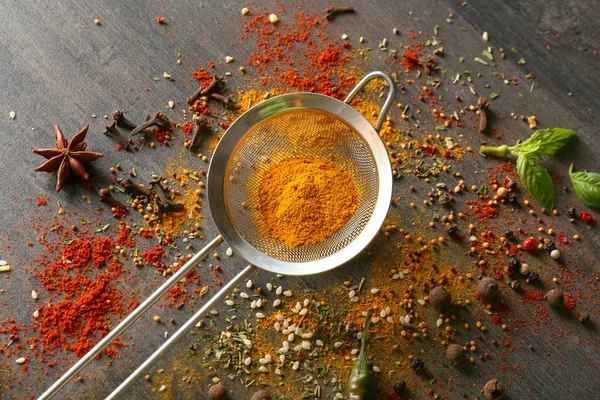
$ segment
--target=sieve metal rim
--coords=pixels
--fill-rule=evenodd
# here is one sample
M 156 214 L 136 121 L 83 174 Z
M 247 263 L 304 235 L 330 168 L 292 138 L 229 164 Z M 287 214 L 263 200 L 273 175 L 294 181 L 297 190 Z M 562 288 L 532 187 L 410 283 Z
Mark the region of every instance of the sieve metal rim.
M 384 221 L 389 208 L 392 192 L 392 169 L 386 147 L 373 126 L 361 113 L 346 103 L 331 97 L 319 94 L 302 92 L 276 96 L 253 107 L 240 116 L 228 129 L 219 142 L 213 153 L 207 177 L 208 203 L 211 215 L 219 232 L 236 253 L 251 264 L 268 271 L 286 275 L 310 275 L 324 272 L 340 266 L 358 255 L 374 238 Z M 333 255 L 317 260 L 305 262 L 297 262 L 283 261 L 262 253 L 245 240 L 229 217 L 225 196 L 225 181 L 231 156 L 248 132 L 257 124 L 279 113 L 295 110 L 312 110 L 325 112 L 343 121 L 351 127 L 367 145 L 371 152 L 379 179 L 379 186 L 377 190 L 377 201 L 369 221 L 360 234 L 347 246 Z

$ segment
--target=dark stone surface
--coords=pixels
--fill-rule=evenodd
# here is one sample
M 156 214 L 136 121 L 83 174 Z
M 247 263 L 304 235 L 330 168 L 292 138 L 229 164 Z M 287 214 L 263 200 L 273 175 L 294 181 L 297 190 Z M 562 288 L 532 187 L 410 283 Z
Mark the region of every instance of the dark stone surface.
M 36 233 L 30 228 L 35 206 L 25 204 L 29 197 L 50 195 L 52 213 L 58 199 L 65 208 L 84 207 L 80 185 L 71 185 L 55 195 L 55 178 L 31 171 L 42 160 L 31 152 L 31 148 L 52 144 L 52 125 L 58 122 L 68 138 L 88 123 L 90 148 L 107 154 L 93 166 L 95 184 L 100 188 L 108 185 L 108 168 L 120 162 L 126 171 L 135 165 L 140 174 L 163 170 L 174 152 L 160 151 L 131 154 L 111 151 L 115 145 L 101 133 L 113 108 L 133 110 L 127 115 L 140 122 L 145 115 L 163 109 L 168 100 L 184 99 L 195 89 L 185 75 L 208 60 L 222 60 L 226 54 L 240 59 L 252 43 L 240 42 L 241 26 L 237 21 L 243 4 L 233 2 L 150 0 L 142 3 L 117 1 L 23 2 L 5 0 L 1 6 L 0 43 L 0 94 L 2 109 L 0 116 L 0 175 L 2 179 L 0 230 L 4 258 L 11 262 L 14 272 L 0 282 L 0 321 L 10 316 L 29 324 L 33 304 L 29 294 L 37 282 L 23 271 L 40 248 L 26 246 L 27 240 L 35 241 Z M 551 164 L 555 175 L 566 174 L 576 152 L 577 169 L 600 170 L 598 123 L 600 70 L 597 56 L 592 53 L 600 47 L 599 6 L 598 1 L 558 0 L 510 1 L 471 0 L 463 7 L 460 1 L 409 0 L 401 2 L 389 0 L 373 2 L 354 2 L 357 13 L 343 17 L 330 26 L 332 33 L 346 32 L 376 41 L 386 36 L 393 46 L 404 42 L 402 37 L 392 37 L 392 27 L 430 31 L 438 24 L 447 57 L 465 56 L 464 68 L 487 75 L 474 84 L 482 95 L 497 91 L 503 101 L 493 102 L 491 124 L 503 130 L 507 142 L 513 142 L 527 131 L 522 121 L 510 119 L 510 113 L 536 115 L 544 127 L 563 126 L 576 130 L 580 137 L 570 151 Z M 569 334 L 558 347 L 543 326 L 538 330 L 524 329 L 514 336 L 524 343 L 534 343 L 537 351 L 527 354 L 506 352 L 504 362 L 512 371 L 518 364 L 522 372 L 502 379 L 511 399 L 572 398 L 593 398 L 600 388 L 596 373 L 600 357 L 596 347 L 589 344 L 597 341 L 599 335 L 573 319 L 556 317 Z M 154 313 L 173 314 L 180 325 L 192 313 L 187 310 L 153 309 L 124 336 L 132 345 L 125 356 L 107 367 L 106 359 L 91 364 L 86 371 L 84 384 L 70 383 L 57 398 L 102 398 L 164 341 L 164 331 L 174 332 L 178 325 L 156 327 L 151 318 Z M 29 363 L 29 376 L 14 367 L 0 371 L 0 397 L 18 399 L 40 394 L 75 358 L 64 358 L 43 377 L 36 362 Z M 497 363 L 480 363 L 469 377 L 429 362 L 427 368 L 443 382 L 451 377 L 458 382 L 449 398 L 478 397 L 483 383 L 499 375 Z M 490 71 L 472 61 L 482 51 L 481 32 L 489 31 L 491 47 L 505 49 L 508 59 L 502 67 L 507 76 L 519 77 L 519 90 L 509 89 L 489 76 Z M 367 254 L 350 264 L 322 276 L 285 279 L 285 286 L 317 288 L 352 277 L 356 282 L 369 273 L 363 267 Z M 581 266 L 598 273 L 597 259 L 600 237 L 594 229 L 584 236 L 578 254 Z M 414 211 L 407 205 L 412 197 L 405 182 L 396 183 L 394 192 L 405 200 L 395 209 L 401 223 L 409 224 Z M 207 398 L 207 383 L 195 381 L 191 384 L 170 389 L 173 398 Z M 474 171 L 483 171 L 488 163 L 482 158 L 456 164 L 468 183 Z M 141 295 L 160 282 L 157 275 L 146 269 L 146 279 L 133 286 Z M 152 370 L 170 368 L 174 359 L 192 342 L 184 341 Z M 467 86 L 445 84 L 447 99 L 459 95 L 472 102 Z M 146 381 L 137 383 L 126 398 L 148 398 L 152 394 Z M 236 257 L 222 261 L 226 279 L 246 264 Z M 563 210 L 573 202 L 573 194 L 564 195 L 557 184 L 556 209 Z M 577 231 L 564 217 L 555 229 L 571 236 Z M 207 239 L 217 232 L 206 212 L 203 232 Z M 236 399 L 249 396 L 238 382 L 230 384 Z M 177 81 L 151 81 L 165 71 L 172 73 Z M 455 60 L 440 60 L 454 74 L 461 71 Z M 260 285 L 272 277 L 267 272 L 251 278 Z M 380 238 L 370 248 L 371 253 L 385 248 L 385 241 Z M 162 27 L 153 21 L 156 15 L 167 16 L 168 24 Z M 530 92 L 531 81 L 524 78 L 527 73 L 536 74 L 535 90 Z M 238 75 L 229 79 L 231 88 L 244 83 Z M 469 258 L 457 251 L 457 262 L 469 263 Z M 389 68 L 374 58 L 372 68 Z M 315 9 L 325 9 L 329 2 L 316 2 Z M 186 55 L 179 67 L 175 62 L 179 53 Z M 18 112 L 16 121 L 7 117 L 10 110 Z M 527 59 L 526 65 L 515 64 L 521 56 Z M 485 82 L 493 82 L 491 90 L 482 88 Z M 102 26 L 92 24 L 95 16 L 100 18 Z M 486 342 L 501 334 L 495 333 L 486 337 Z M 93 208 L 102 206 L 94 196 Z M 410 394 L 424 398 L 426 392 Z M 445 21 L 453 13 L 451 26 Z M 591 320 L 598 316 L 590 308 Z M 205 165 L 198 161 L 195 169 Z

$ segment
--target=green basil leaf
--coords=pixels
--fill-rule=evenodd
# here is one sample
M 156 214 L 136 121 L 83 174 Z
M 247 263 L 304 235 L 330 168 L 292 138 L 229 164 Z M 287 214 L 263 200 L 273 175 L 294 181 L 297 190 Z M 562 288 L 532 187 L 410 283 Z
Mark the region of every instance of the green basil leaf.
M 531 157 L 537 157 L 546 156 L 551 157 L 556 155 L 560 150 L 574 139 L 577 134 L 574 130 L 559 128 L 553 128 L 551 129 L 544 129 L 536 131 L 531 137 L 524 142 L 516 146 L 515 149 L 519 154 L 527 154 Z M 538 148 L 535 150 L 536 144 Z
M 571 180 L 577 196 L 582 202 L 588 206 L 596 208 L 600 208 L 600 173 L 588 172 L 587 171 L 581 172 L 573 172 L 573 165 L 572 163 L 569 172 Z
M 536 164 L 535 159 L 525 155 L 520 155 L 517 160 L 517 171 L 522 181 L 529 192 L 542 206 L 549 210 L 553 209 L 554 201 L 554 188 L 552 180 L 547 171 L 542 167 Z
M 511 148 L 511 152 L 512 154 L 517 156 L 524 155 L 528 155 L 532 154 L 532 157 L 537 157 L 536 153 L 540 148 L 540 144 L 536 142 L 532 142 L 528 141 L 522 143 L 518 145 Z

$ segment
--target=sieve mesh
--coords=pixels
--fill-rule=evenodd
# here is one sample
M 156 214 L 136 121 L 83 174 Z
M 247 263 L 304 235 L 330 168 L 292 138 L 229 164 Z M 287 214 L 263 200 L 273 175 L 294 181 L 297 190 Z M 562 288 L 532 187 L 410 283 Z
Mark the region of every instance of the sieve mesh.
M 224 189 L 225 201 L 230 220 L 243 238 L 257 250 L 279 260 L 293 262 L 308 262 L 318 260 L 333 255 L 350 244 L 361 232 L 368 223 L 375 208 L 378 196 L 379 182 L 374 158 L 368 146 L 354 129 L 335 115 L 311 109 L 301 109 L 278 113 L 252 127 L 240 142 L 230 158 L 225 175 Z M 344 227 L 325 241 L 292 248 L 281 241 L 268 236 L 267 229 L 259 217 L 259 187 L 262 175 L 271 165 L 290 157 L 306 157 L 323 159 L 335 164 L 353 176 L 359 193 L 357 211 Z

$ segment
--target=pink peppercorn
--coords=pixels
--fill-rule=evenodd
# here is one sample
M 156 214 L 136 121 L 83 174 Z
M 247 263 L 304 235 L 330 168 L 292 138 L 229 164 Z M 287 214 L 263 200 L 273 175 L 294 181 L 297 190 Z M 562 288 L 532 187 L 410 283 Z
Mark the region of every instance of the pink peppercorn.
M 524 240 L 523 244 L 523 248 L 527 251 L 531 251 L 535 250 L 536 246 L 536 241 L 532 238 L 528 238 Z
M 594 216 L 589 213 L 585 211 L 581 211 L 580 214 L 580 215 L 584 222 L 589 223 L 593 221 L 594 220 Z

